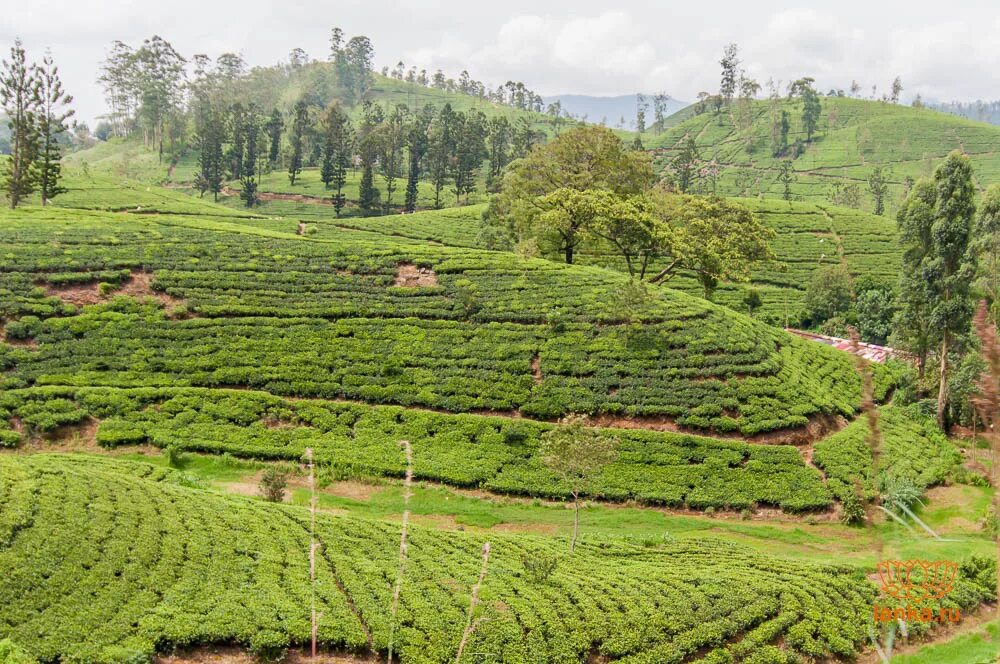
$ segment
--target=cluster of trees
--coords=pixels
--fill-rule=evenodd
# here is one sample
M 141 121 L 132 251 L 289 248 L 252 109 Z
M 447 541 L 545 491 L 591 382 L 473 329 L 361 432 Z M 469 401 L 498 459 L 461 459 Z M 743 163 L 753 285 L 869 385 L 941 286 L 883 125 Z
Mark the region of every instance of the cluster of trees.
M 978 100 L 974 102 L 963 102 L 957 101 L 938 103 L 928 105 L 936 110 L 987 123 L 1000 125 L 1000 100 L 992 100 L 986 101 Z
M 403 212 L 416 210 L 419 183 L 424 180 L 433 186 L 435 208 L 443 205 L 446 188 L 459 200 L 466 199 L 478 189 L 484 167 L 486 187 L 495 188 L 508 162 L 527 153 L 542 137 L 525 119 L 512 123 L 503 116 L 488 118 L 479 110 L 455 111 L 448 103 L 439 109 L 430 104 L 414 111 L 402 104 L 384 107 L 366 100 L 362 106 L 360 119 L 356 124 L 337 100 L 322 108 L 303 98 L 296 102 L 288 117 L 275 108 L 266 116 L 256 102 L 227 104 L 217 95 L 210 75 L 195 80 L 193 107 L 196 145 L 199 149 L 198 189 L 218 195 L 226 180 L 241 180 L 242 195 L 248 206 L 255 205 L 261 174 L 285 166 L 293 186 L 304 167 L 319 167 L 322 181 L 331 191 L 332 202 L 338 216 L 346 205 L 344 190 L 349 169 L 360 169 L 359 207 L 364 215 L 387 213 L 398 203 L 397 193 L 404 180 Z
M 976 301 L 984 299 L 991 303 L 995 321 L 1000 294 L 1000 184 L 989 188 L 977 205 L 972 166 L 967 156 L 956 150 L 939 165 L 932 178 L 917 180 L 911 187 L 896 217 L 904 250 L 901 277 L 897 286 L 868 279 L 854 280 L 843 266 L 821 271 L 809 286 L 806 304 L 812 324 L 825 326 L 828 332 L 843 334 L 849 324 L 857 328 L 863 339 L 877 343 L 889 343 L 912 354 L 918 371 L 907 398 L 933 400 L 938 423 L 944 428 L 951 422 L 969 423 L 974 415 L 970 400 L 982 368 L 971 323 Z
M 537 146 L 526 157 L 511 164 L 499 194 L 492 199 L 486 217 L 487 227 L 506 229 L 494 244 L 532 241 L 545 253 L 560 254 L 566 263 L 573 263 L 579 247 L 586 243 L 594 247 L 607 247 L 621 255 L 631 277 L 655 283 L 666 280 L 683 271 L 694 273 L 709 297 L 719 280 L 746 281 L 749 277 L 749 268 L 757 262 L 774 259 L 767 243 L 774 233 L 760 224 L 747 208 L 718 198 L 684 195 L 656 181 L 648 154 L 628 148 L 613 132 L 601 126 L 583 126 L 570 129 L 544 145 Z
M 318 65 L 301 49 L 293 49 L 286 65 L 250 69 L 240 56 L 227 52 L 213 61 L 200 53 L 191 59 L 192 76 L 186 74 L 188 62 L 166 41 L 155 35 L 136 49 L 117 41 L 103 65 L 101 77 L 110 110 L 107 133 L 125 137 L 141 131 L 146 144 L 157 147 L 162 159 L 165 137 L 174 145 L 193 145 L 199 151 L 198 190 L 218 196 L 227 181 L 241 181 L 241 194 L 249 207 L 256 203 L 262 174 L 286 167 L 293 186 L 304 167 L 319 167 L 338 215 L 345 206 L 344 189 L 349 168 L 361 170 L 360 206 L 364 214 L 387 212 L 397 203 L 401 180 L 406 179 L 403 209 L 411 212 L 416 206 L 418 184 L 422 179 L 433 184 L 435 206 L 442 206 L 445 190 L 467 200 L 485 178 L 487 188 L 495 188 L 507 163 L 525 154 L 545 137 L 524 117 L 512 122 L 504 117 L 487 118 L 480 110 L 456 111 L 449 104 L 410 109 L 407 105 L 380 106 L 369 101 L 374 50 L 368 37 L 356 36 L 346 40 L 339 27 L 331 33 L 329 64 Z M 541 99 L 519 84 L 504 85 L 505 103 L 537 107 Z M 293 87 L 304 92 L 288 109 L 282 92 Z M 474 86 L 463 78 L 459 87 L 471 94 Z M 553 108 L 554 122 L 563 120 L 560 108 Z
M 277 105 L 283 83 L 297 77 L 301 79 L 310 96 L 326 102 L 335 97 L 349 104 L 357 103 L 364 99 L 371 87 L 374 50 L 368 37 L 356 36 L 344 42 L 343 32 L 337 27 L 331 35 L 330 64 L 310 73 L 308 56 L 300 49 L 292 49 L 288 64 L 250 70 L 240 55 L 223 53 L 210 70 L 211 60 L 203 54 L 194 55 L 189 62 L 168 41 L 157 35 L 146 40 L 137 48 L 116 40 L 102 65 L 99 80 L 103 87 L 109 111 L 98 135 L 126 137 L 141 132 L 146 146 L 156 146 L 162 158 L 165 137 L 180 143 L 186 138 L 200 110 L 194 104 L 203 102 L 207 89 L 227 107 L 239 103 L 247 107 L 255 104 L 261 108 L 271 108 Z M 189 80 L 189 66 L 193 67 L 193 80 Z
M 876 166 L 869 172 L 866 183 L 868 192 L 871 196 L 873 213 L 880 216 L 884 216 L 889 198 L 889 188 L 891 173 L 888 168 L 881 166 Z M 857 209 L 861 209 L 863 193 L 861 184 L 854 182 L 839 181 L 832 184 L 829 191 L 829 199 L 835 205 Z M 906 183 L 906 195 L 913 186 L 912 178 L 907 178 Z
M 648 127 L 656 134 L 662 133 L 666 128 L 666 121 L 671 96 L 665 93 L 659 93 L 652 96 L 653 123 Z M 647 113 L 650 108 L 650 98 L 640 93 L 636 95 L 636 132 L 641 135 L 647 130 Z
M 44 206 L 51 198 L 66 190 L 59 183 L 61 175 L 61 150 L 60 137 L 68 128 L 66 121 L 75 112 L 67 107 L 72 101 L 72 96 L 65 93 L 60 80 L 58 69 L 49 54 L 44 55 L 41 65 L 28 62 L 27 55 L 20 40 L 16 40 L 10 51 L 10 59 L 3 60 L 0 72 L 0 100 L 9 128 L 9 158 L 3 160 L 2 183 L 11 208 L 15 208 L 28 196 L 37 191 Z
M 141 130 L 146 146 L 156 146 L 162 158 L 165 131 L 178 127 L 174 121 L 182 110 L 185 94 L 184 86 L 186 61 L 165 39 L 155 35 L 135 49 L 120 41 L 115 41 L 109 54 L 102 65 L 99 80 L 104 89 L 109 109 L 106 119 L 114 136 L 126 136 Z
M 403 61 L 399 61 L 391 70 L 388 66 L 382 67 L 382 75 L 393 79 L 444 91 L 464 94 L 527 111 L 542 112 L 545 107 L 542 97 L 526 86 L 523 82 L 509 80 L 491 90 L 489 86 L 478 80 L 473 79 L 467 70 L 463 70 L 457 79 L 446 76 L 440 68 L 429 77 L 426 69 L 417 70 L 416 66 L 406 67 Z

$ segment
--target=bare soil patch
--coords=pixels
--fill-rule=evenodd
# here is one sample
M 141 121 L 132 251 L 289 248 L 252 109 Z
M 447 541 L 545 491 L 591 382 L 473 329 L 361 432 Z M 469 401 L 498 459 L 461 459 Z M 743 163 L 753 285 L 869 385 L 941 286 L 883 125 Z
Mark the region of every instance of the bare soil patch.
M 335 496 L 363 502 L 367 502 L 377 493 L 385 488 L 385 486 L 353 480 L 344 480 L 331 483 L 330 485 L 319 490 L 319 492 Z M 303 487 L 309 484 L 304 477 L 301 481 Z
M 152 289 L 152 284 L 154 277 L 153 273 L 134 270 L 130 275 L 118 288 L 112 291 L 107 296 L 100 294 L 100 284 L 96 281 L 76 284 L 62 285 L 45 284 L 46 295 L 57 297 L 67 303 L 79 306 L 84 306 L 98 304 L 115 295 L 125 295 L 137 298 L 151 297 L 165 307 L 172 307 L 186 305 L 184 300 Z
M 127 295 L 138 298 L 146 297 L 150 297 L 158 301 L 166 307 L 170 307 L 186 305 L 185 300 L 160 292 L 153 290 L 152 285 L 154 276 L 151 272 L 133 271 L 128 280 L 114 293 Z
M 78 306 L 83 306 L 97 304 L 106 300 L 99 292 L 99 285 L 96 281 L 80 284 L 56 285 L 46 285 L 45 290 L 46 296 L 57 297 L 64 302 Z
M 77 424 L 61 426 L 45 435 L 48 440 L 76 449 L 93 449 L 99 447 L 96 441 L 96 436 L 101 420 L 89 417 Z
M 394 286 L 413 288 L 437 286 L 439 284 L 436 273 L 431 269 L 417 266 L 409 263 L 403 263 L 397 266 L 397 273 L 394 282 Z
M 540 365 L 540 357 L 537 353 L 532 357 L 531 368 L 533 379 L 535 384 L 541 384 L 544 378 L 541 372 Z

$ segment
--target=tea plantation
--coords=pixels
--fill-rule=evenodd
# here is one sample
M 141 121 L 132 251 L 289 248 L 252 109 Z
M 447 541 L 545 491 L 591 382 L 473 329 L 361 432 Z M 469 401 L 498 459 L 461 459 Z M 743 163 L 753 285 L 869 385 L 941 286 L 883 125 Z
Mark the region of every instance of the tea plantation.
M 810 282 L 820 270 L 842 263 L 855 278 L 866 277 L 891 286 L 896 285 L 901 258 L 895 221 L 858 210 L 825 204 L 765 199 L 733 199 L 752 210 L 762 224 L 777 232 L 770 244 L 778 260 L 754 268 L 749 284 L 721 283 L 713 295 L 713 300 L 738 311 L 745 311 L 744 296 L 749 288 L 756 288 L 763 302 L 754 315 L 782 326 L 796 326 L 805 316 L 805 295 Z M 485 205 L 420 212 L 412 215 L 318 221 L 314 227 L 316 238 L 337 237 L 346 228 L 379 232 L 395 237 L 432 242 L 455 247 L 482 247 L 480 232 Z M 625 261 L 610 248 L 592 245 L 581 246 L 576 261 L 583 265 L 595 265 L 626 272 Z M 671 288 L 702 296 L 702 287 L 692 275 L 682 272 L 665 284 Z M 266 227 L 278 224 L 292 233 L 296 227 L 294 221 L 249 220 L 249 224 Z M 648 272 L 655 273 L 663 261 L 654 261 Z
M 59 207 L 0 212 L 0 570 L 0 642 L 37 662 L 136 662 L 176 650 L 228 643 L 268 661 L 310 639 L 309 510 L 206 490 L 188 474 L 112 457 L 137 446 L 296 464 L 312 448 L 321 477 L 387 481 L 407 473 L 399 440 L 411 441 L 414 479 L 507 495 L 566 500 L 573 489 L 542 462 L 542 437 L 566 413 L 589 413 L 618 453 L 584 493 L 590 499 L 754 517 L 773 508 L 794 519 L 829 518 L 852 480 L 869 472 L 860 420 L 818 443 L 814 459 L 797 447 L 854 419 L 861 384 L 851 357 L 677 290 L 656 287 L 643 302 L 624 304 L 625 275 L 593 264 L 572 266 L 480 249 L 462 240 L 470 210 L 445 210 L 406 217 L 312 222 L 300 236 L 297 220 L 241 214 L 177 192 L 139 186 L 118 195 L 96 187 Z M 860 567 L 796 562 L 710 537 L 636 543 L 608 537 L 585 537 L 571 556 L 564 537 L 411 526 L 397 618 L 390 611 L 399 559 L 400 526 L 391 520 L 319 514 L 315 595 L 323 650 L 385 656 L 391 642 L 402 662 L 454 662 L 465 626 L 471 626 L 461 661 L 579 662 L 599 655 L 615 662 L 789 663 L 804 658 L 849 660 L 864 648 L 874 588 Z M 954 449 L 921 418 L 884 408 L 885 457 L 924 489 L 942 481 L 956 461 Z M 972 567 L 951 601 L 972 610 L 989 595 Z M 813 209 L 785 220 L 807 238 L 833 225 L 825 212 Z M 49 454 L 49 444 L 85 433 L 88 454 Z M 468 614 L 486 536 L 491 544 L 488 571 Z M 893 369 L 878 367 L 875 397 L 885 401 L 893 386 Z
M 819 414 L 852 416 L 859 397 L 859 381 L 848 356 L 675 291 L 659 288 L 635 316 L 643 325 L 624 324 L 620 294 L 625 278 L 604 270 L 516 258 L 510 254 L 437 247 L 346 229 L 335 239 L 313 239 L 206 217 L 135 215 L 38 210 L 9 216 L 0 229 L 2 311 L 10 338 L 31 338 L 38 347 L 0 346 L 4 389 L 42 385 L 255 387 L 286 396 L 310 396 L 439 408 L 451 411 L 503 410 L 546 419 L 573 412 L 674 418 L 679 425 L 701 431 L 756 433 L 804 426 Z M 70 283 L 103 282 L 106 296 L 139 273 L 152 275 L 152 287 L 183 303 L 169 308 L 121 297 L 80 309 L 45 288 Z M 436 273 L 437 285 L 411 287 L 394 286 L 399 264 L 425 265 Z
M 811 142 L 805 142 L 806 134 L 800 120 L 803 105 L 800 100 L 753 101 L 744 121 L 738 111 L 709 112 L 693 116 L 646 140 L 646 146 L 657 151 L 660 165 L 666 168 L 690 138 L 694 140 L 702 161 L 714 161 L 721 167 L 714 188 L 721 195 L 775 198 L 784 197 L 784 183 L 778 180 L 782 160 L 791 159 L 794 179 L 790 184 L 792 198 L 822 205 L 830 201 L 834 185 L 858 185 L 864 210 L 873 210 L 866 180 L 874 167 L 882 166 L 889 174 L 888 212 L 894 212 L 906 192 L 906 178 L 930 177 L 936 164 L 952 150 L 959 149 L 969 155 L 982 187 L 1000 176 L 1000 161 L 995 148 L 1000 137 L 999 127 L 930 110 L 871 100 L 823 96 L 816 134 Z M 774 120 L 784 110 L 790 117 L 789 146 L 800 140 L 804 142 L 801 155 L 790 150 L 774 156 L 772 135 Z

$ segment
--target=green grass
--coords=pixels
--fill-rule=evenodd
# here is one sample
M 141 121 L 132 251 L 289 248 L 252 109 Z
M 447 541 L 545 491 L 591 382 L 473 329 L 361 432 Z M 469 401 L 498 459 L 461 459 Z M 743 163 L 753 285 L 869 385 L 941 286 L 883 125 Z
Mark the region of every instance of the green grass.
M 911 654 L 893 656 L 892 664 L 995 664 L 1000 650 L 1000 626 L 995 621 L 960 633 L 944 643 L 926 646 Z
M 234 642 L 264 657 L 307 640 L 309 631 L 308 510 L 194 489 L 182 475 L 146 464 L 76 455 L 0 456 L 0 565 L 9 572 L 0 588 L 0 633 L 42 661 L 75 657 L 85 661 L 120 661 L 188 645 Z M 626 662 L 657 661 L 715 648 L 717 657 L 769 652 L 771 640 L 782 637 L 788 649 L 817 656 L 851 657 L 864 639 L 864 618 L 875 589 L 855 568 L 785 561 L 711 539 L 656 543 L 646 548 L 624 541 L 584 542 L 570 558 L 564 540 L 520 534 L 490 534 L 491 556 L 470 649 L 498 653 L 505 662 L 579 661 L 593 650 Z M 318 637 L 324 646 L 385 652 L 390 632 L 391 583 L 398 557 L 399 526 L 381 521 L 319 514 L 316 607 L 323 613 Z M 480 561 L 482 535 L 426 529 L 415 523 L 410 529 L 406 575 L 400 599 L 401 630 L 396 631 L 396 650 L 404 662 L 453 662 Z M 555 559 L 555 569 L 538 578 L 526 561 Z M 976 598 L 983 592 L 963 578 L 958 583 Z
M 796 200 L 828 204 L 832 183 L 858 184 L 863 192 L 863 209 L 872 210 L 872 201 L 867 189 L 867 178 L 873 167 L 879 165 L 890 169 L 888 211 L 891 215 L 903 198 L 905 177 L 929 177 L 938 162 L 952 150 L 961 149 L 970 155 L 980 187 L 1000 179 L 1000 161 L 995 148 L 1000 137 L 1000 128 L 927 109 L 918 109 L 876 101 L 822 97 L 823 109 L 818 132 L 803 154 L 793 160 L 796 181 L 791 188 Z M 725 110 L 717 116 L 713 111 L 686 119 L 654 139 L 646 139 L 647 147 L 656 147 L 660 164 L 666 165 L 688 137 L 694 137 L 703 160 L 714 159 L 723 166 L 717 185 L 719 194 L 775 198 L 782 197 L 783 185 L 777 181 L 778 167 L 784 156 L 774 157 L 771 148 L 771 109 L 766 101 L 753 102 L 749 129 L 735 129 L 735 114 Z M 788 111 L 792 121 L 789 142 L 806 138 L 801 123 L 801 102 L 779 101 L 776 109 Z
M 990 488 L 956 485 L 935 490 L 938 498 L 917 509 L 918 516 L 944 539 L 936 540 L 917 528 L 915 533 L 893 521 L 883 519 L 873 528 L 848 527 L 826 517 L 806 518 L 744 519 L 731 513 L 714 516 L 684 514 L 632 504 L 611 505 L 587 500 L 582 510 L 580 532 L 584 538 L 599 541 L 619 539 L 651 547 L 671 538 L 715 538 L 739 543 L 765 554 L 800 561 L 827 563 L 831 558 L 874 569 L 878 560 L 887 558 L 960 560 L 972 555 L 993 556 L 996 547 L 988 536 L 969 523 L 984 515 L 993 495 Z M 462 528 L 482 532 L 517 532 L 560 538 L 570 537 L 573 523 L 572 502 L 530 499 L 451 488 L 431 482 L 417 481 L 408 507 L 418 523 L 450 531 Z M 398 522 L 404 507 L 400 480 L 389 478 L 333 479 L 321 466 L 318 504 L 322 509 L 359 518 Z M 205 485 L 226 492 L 255 483 L 264 463 L 210 454 L 184 453 L 179 470 Z M 164 454 L 130 454 L 123 449 L 109 452 L 117 457 L 168 468 Z M 292 504 L 308 506 L 309 494 L 301 468 L 289 494 Z

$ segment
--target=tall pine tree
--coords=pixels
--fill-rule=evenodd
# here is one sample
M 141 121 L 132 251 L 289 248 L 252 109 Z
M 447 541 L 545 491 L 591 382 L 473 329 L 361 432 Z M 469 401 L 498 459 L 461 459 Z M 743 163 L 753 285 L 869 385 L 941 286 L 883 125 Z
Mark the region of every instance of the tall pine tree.
M 202 196 L 207 191 L 212 192 L 214 198 L 218 201 L 218 195 L 221 191 L 224 177 L 224 165 L 223 144 L 225 140 L 225 117 L 214 100 L 206 92 L 199 95 L 195 101 L 195 138 L 199 151 L 198 161 L 199 171 L 196 179 L 198 188 Z
M 428 105 L 414 115 L 409 127 L 406 141 L 408 153 L 408 168 L 404 207 L 404 211 L 408 213 L 414 212 L 417 206 L 418 188 L 422 164 L 429 147 L 429 141 L 428 132 L 435 113 L 434 106 Z
M 488 120 L 487 124 L 489 164 L 489 168 L 486 178 L 486 186 L 489 191 L 496 191 L 499 186 L 500 177 L 511 157 L 510 152 L 512 133 L 512 126 L 505 116 L 494 116 Z
M 269 168 L 273 170 L 277 166 L 280 153 L 280 143 L 283 126 L 283 119 L 280 111 L 276 108 L 274 108 L 265 128 L 269 142 L 269 147 L 268 158 Z
M 74 98 L 64 92 L 57 67 L 52 60 L 51 55 L 47 53 L 37 73 L 39 96 L 38 117 L 39 153 L 37 163 L 38 188 L 43 206 L 55 196 L 67 190 L 59 184 L 61 173 L 61 149 L 58 138 L 67 130 L 66 120 L 74 114 L 74 110 L 65 108 Z
M 37 185 L 37 175 L 34 165 L 39 149 L 38 113 L 41 102 L 40 84 L 36 74 L 36 67 L 27 63 L 26 54 L 21 42 L 18 38 L 10 50 L 10 60 L 4 60 L 0 74 L 0 101 L 7 116 L 10 130 L 10 157 L 4 161 L 3 184 L 12 210 L 27 196 L 34 192 Z
M 402 173 L 403 161 L 403 149 L 406 137 L 406 128 L 408 121 L 408 111 L 405 105 L 396 105 L 383 121 L 378 131 L 378 161 L 385 186 L 384 210 L 386 214 L 390 213 L 393 195 L 397 187 L 396 181 Z
M 374 183 L 374 170 L 378 155 L 379 145 L 378 129 L 384 119 L 381 107 L 370 102 L 365 102 L 363 112 L 363 119 L 358 138 L 358 148 L 362 169 L 362 174 L 359 189 L 359 206 L 364 216 L 378 215 L 380 194 Z
M 450 104 L 446 103 L 430 126 L 428 151 L 427 155 L 429 176 L 434 189 L 434 208 L 441 208 L 441 193 L 447 183 L 451 170 L 451 164 L 455 149 L 455 135 L 457 124 L 457 117 Z
M 349 118 L 337 103 L 333 103 L 328 108 L 324 117 L 324 125 L 325 137 L 323 148 L 321 170 L 321 178 L 326 187 L 335 190 L 331 200 L 338 218 L 346 202 L 343 190 L 346 183 L 347 170 L 351 163 L 353 142 L 352 137 L 352 130 Z
M 241 197 L 249 209 L 259 202 L 259 187 L 265 153 L 261 112 L 257 104 L 250 104 L 243 115 L 243 132 L 245 149 L 242 160 L 243 171 L 241 177 Z
M 290 137 L 289 176 L 290 184 L 294 185 L 297 177 L 301 172 L 303 165 L 304 142 L 309 120 L 307 102 L 301 98 L 294 106 Z

